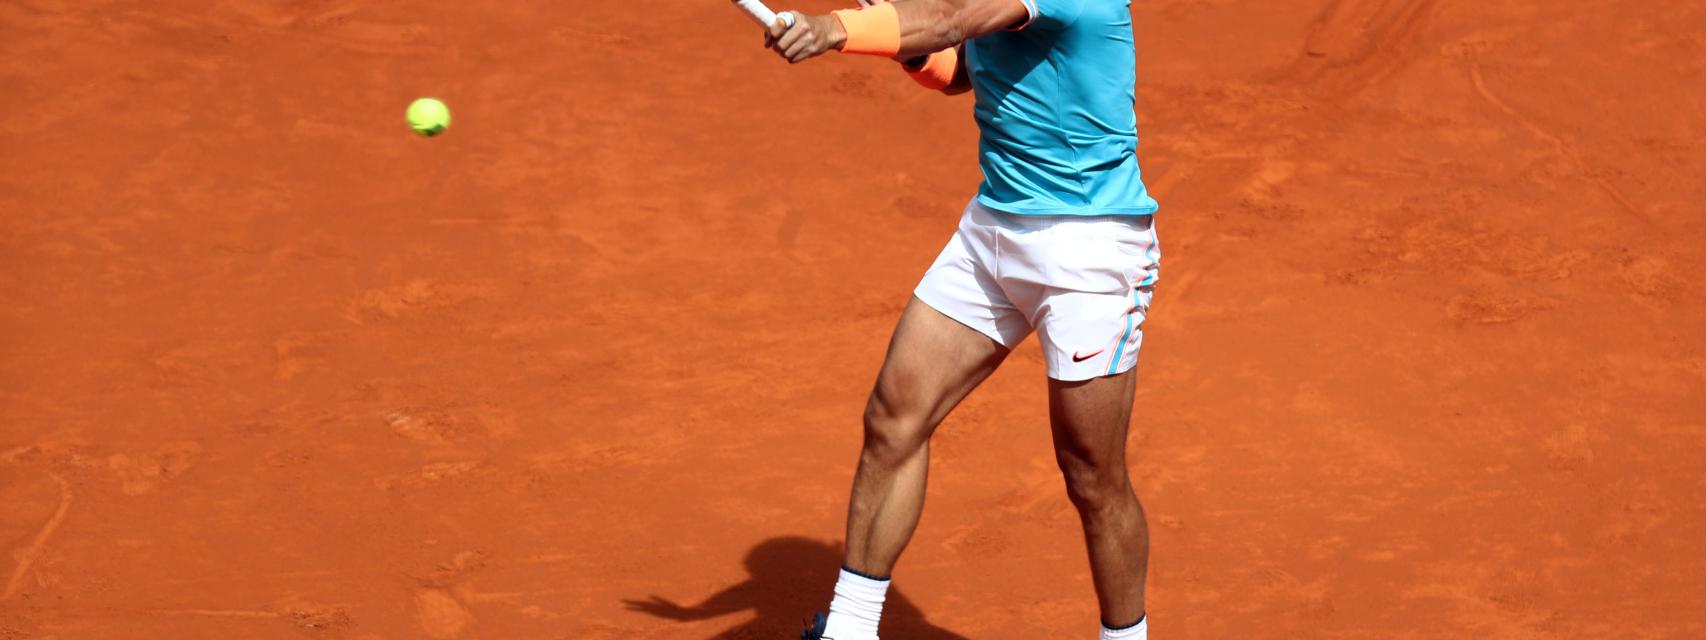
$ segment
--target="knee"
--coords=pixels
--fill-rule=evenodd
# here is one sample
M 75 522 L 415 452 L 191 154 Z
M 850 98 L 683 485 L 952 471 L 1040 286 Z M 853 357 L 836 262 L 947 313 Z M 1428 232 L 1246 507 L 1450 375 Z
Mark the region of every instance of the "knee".
M 1057 462 L 1063 474 L 1069 499 L 1082 514 L 1101 513 L 1134 500 L 1129 477 L 1122 462 L 1110 460 L 1105 460 L 1062 453 L 1057 453 Z
M 925 418 L 887 399 L 880 393 L 873 393 L 868 402 L 864 416 L 864 450 L 862 455 L 869 461 L 881 464 L 896 464 L 914 455 L 927 444 L 929 427 Z

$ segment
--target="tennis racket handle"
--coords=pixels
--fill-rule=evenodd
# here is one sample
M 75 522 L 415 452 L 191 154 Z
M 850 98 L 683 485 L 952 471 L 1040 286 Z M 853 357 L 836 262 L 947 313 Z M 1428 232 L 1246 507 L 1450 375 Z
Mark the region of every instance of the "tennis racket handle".
M 767 29 L 771 26 L 780 18 L 788 26 L 793 26 L 795 17 L 790 13 L 777 14 L 770 9 L 760 0 L 731 0 L 734 4 L 746 13 L 761 26 Z

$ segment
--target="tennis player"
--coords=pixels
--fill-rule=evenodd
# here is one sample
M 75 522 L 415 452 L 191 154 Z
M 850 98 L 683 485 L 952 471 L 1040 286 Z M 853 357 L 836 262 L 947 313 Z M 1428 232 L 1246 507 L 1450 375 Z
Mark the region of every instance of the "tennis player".
M 864 415 L 864 442 L 851 493 L 843 565 L 827 617 L 819 613 L 800 636 L 804 640 L 875 640 L 891 572 L 921 517 L 931 433 L 950 411 L 991 373 L 1028 334 L 1036 332 L 1046 360 L 1049 406 L 1055 453 L 1070 498 L 1081 518 L 1101 613 L 1101 640 L 1147 638 L 1144 591 L 1149 553 L 1145 515 L 1130 483 L 1124 455 L 1135 385 L 1134 369 L 1161 258 L 1152 215 L 1159 209 L 1141 180 L 1136 148 L 1134 33 L 1127 0 L 860 0 L 862 7 L 819 15 L 794 14 L 794 26 L 772 25 L 766 44 L 792 64 L 832 51 L 895 58 L 922 86 L 950 94 L 974 91 L 983 183 L 963 212 L 957 231 L 923 277 L 899 321 Z

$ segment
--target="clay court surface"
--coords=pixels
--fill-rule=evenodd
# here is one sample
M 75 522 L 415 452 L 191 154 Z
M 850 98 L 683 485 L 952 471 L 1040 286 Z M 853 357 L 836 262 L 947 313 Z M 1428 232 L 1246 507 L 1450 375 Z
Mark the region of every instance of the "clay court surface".
M 969 99 L 925 94 L 884 61 L 833 57 L 790 68 L 759 47 L 757 31 L 722 0 L 583 2 L 100 1 L 6 0 L 0 16 L 0 638 L 786 639 L 829 597 L 864 401 L 895 319 L 978 182 Z M 1142 152 L 1166 257 L 1143 356 L 1130 456 L 1155 535 L 1150 607 L 1158 639 L 1705 638 L 1706 284 L 1706 6 L 1694 0 L 1167 0 L 1137 4 Z M 1048 447 L 1042 363 L 1031 341 L 947 422 L 935 440 L 930 505 L 891 594 L 884 636 L 904 640 L 1092 638 L 1097 618 L 1081 538 Z M 422 140 L 403 127 L 403 106 L 421 94 L 445 98 L 457 118 L 446 136 Z

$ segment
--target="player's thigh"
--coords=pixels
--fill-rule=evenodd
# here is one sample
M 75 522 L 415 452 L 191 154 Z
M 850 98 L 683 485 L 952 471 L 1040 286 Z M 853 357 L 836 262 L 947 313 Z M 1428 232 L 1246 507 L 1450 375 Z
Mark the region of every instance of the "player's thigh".
M 1098 377 L 1080 381 L 1047 380 L 1051 426 L 1057 456 L 1064 466 L 1069 464 L 1093 469 L 1124 470 L 1124 455 L 1136 383 L 1135 369 L 1117 375 Z
M 898 418 L 926 431 L 940 422 L 953 407 L 994 371 L 1009 353 L 1009 349 L 987 336 L 941 313 L 913 296 L 897 324 L 871 399 L 871 413 L 881 417 Z

